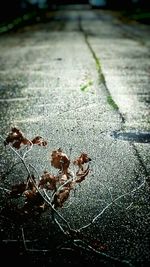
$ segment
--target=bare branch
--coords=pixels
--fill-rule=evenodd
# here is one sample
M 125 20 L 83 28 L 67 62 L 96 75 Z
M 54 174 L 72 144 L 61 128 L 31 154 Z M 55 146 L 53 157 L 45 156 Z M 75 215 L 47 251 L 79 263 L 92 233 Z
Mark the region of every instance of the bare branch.
M 114 202 L 116 202 L 120 199 L 125 197 L 129 195 L 131 195 L 141 188 L 141 187 L 145 185 L 145 180 L 140 184 L 142 185 L 140 185 L 136 188 L 135 188 L 130 192 L 125 193 L 116 198 L 111 202 L 104 208 L 103 209 L 99 214 L 94 217 L 90 223 L 78 229 L 80 231 L 91 226 L 100 216 L 101 218 L 101 216 L 108 208 L 114 204 L 117 204 Z

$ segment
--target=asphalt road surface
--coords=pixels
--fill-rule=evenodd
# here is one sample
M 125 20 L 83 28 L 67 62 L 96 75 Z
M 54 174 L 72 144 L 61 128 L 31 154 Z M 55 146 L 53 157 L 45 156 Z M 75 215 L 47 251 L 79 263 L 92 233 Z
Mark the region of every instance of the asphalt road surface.
M 4 261 L 11 257 L 13 263 L 23 262 L 42 267 L 54 264 L 64 263 L 76 266 L 88 264 L 98 267 L 100 263 L 105 266 L 135 266 L 145 267 L 150 261 L 149 243 L 150 239 L 149 214 L 150 216 L 149 199 L 150 173 L 150 146 L 149 101 L 150 97 L 149 82 L 150 60 L 149 61 L 150 31 L 149 26 L 123 20 L 116 14 L 110 11 L 93 9 L 86 5 L 80 6 L 66 6 L 47 13 L 44 21 L 23 27 L 0 36 L 0 89 L 1 153 L 1 173 L 0 190 L 1 198 L 0 207 L 1 243 L 2 249 L 5 253 Z M 27 175 L 25 164 L 17 164 L 11 169 L 12 162 L 16 164 L 21 158 L 8 146 L 4 147 L 3 142 L 12 126 L 19 127 L 29 139 L 39 134 L 49 143 L 46 147 L 33 147 L 26 155 L 26 164 L 32 164 L 32 171 L 36 174 L 42 175 L 43 171 L 47 170 L 55 174 L 57 170 L 50 165 L 50 155 L 52 151 L 60 148 L 73 160 L 83 152 L 87 153 L 91 159 L 89 173 L 85 180 L 79 185 L 59 211 L 72 228 L 80 231 L 82 235 L 80 242 L 76 241 L 76 249 L 72 245 L 71 240 L 64 240 L 61 227 L 53 222 L 49 211 L 33 218 L 32 217 L 21 220 L 9 210 L 11 204 L 6 203 L 6 193 L 16 182 L 23 182 Z M 22 155 L 24 150 L 16 151 Z M 92 246 L 97 252 L 92 251 Z

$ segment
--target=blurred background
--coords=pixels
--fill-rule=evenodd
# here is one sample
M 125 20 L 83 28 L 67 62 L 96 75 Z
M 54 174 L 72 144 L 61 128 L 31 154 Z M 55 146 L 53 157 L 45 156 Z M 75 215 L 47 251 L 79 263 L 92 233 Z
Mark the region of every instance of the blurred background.
M 0 11 L 0 27 L 1 27 L 7 24 L 13 23 L 16 25 L 29 21 L 36 19 L 40 17 L 40 19 L 44 18 L 45 12 L 49 12 L 52 10 L 59 8 L 60 5 L 68 5 L 82 4 L 89 5 L 89 8 L 100 8 L 112 10 L 116 10 L 120 12 L 125 16 L 143 23 L 150 24 L 150 10 L 149 6 L 150 2 L 149 0 L 11 0 L 13 1 L 7 0 L 2 0 L 0 6 L 1 4 Z

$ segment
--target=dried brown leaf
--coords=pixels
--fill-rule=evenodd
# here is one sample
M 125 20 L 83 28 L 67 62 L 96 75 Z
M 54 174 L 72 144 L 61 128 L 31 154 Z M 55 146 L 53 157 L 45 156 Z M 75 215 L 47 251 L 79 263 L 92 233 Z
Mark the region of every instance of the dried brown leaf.
M 11 143 L 11 144 L 14 148 L 18 149 L 22 146 L 20 145 L 25 145 L 30 144 L 30 142 L 24 135 L 20 129 L 16 127 L 13 127 L 8 135 L 5 140 L 4 143 L 5 146 Z
M 42 138 L 41 136 L 37 136 L 32 140 L 31 141 L 34 145 L 45 146 L 47 145 L 47 141 Z
M 90 159 L 86 153 L 83 153 L 72 162 L 80 168 L 83 169 L 83 164 L 87 163 L 92 160 L 91 159 L 91 157 Z
M 76 175 L 77 175 L 77 176 L 75 180 L 76 183 L 81 183 L 84 179 L 85 181 L 85 177 L 88 175 L 89 171 L 89 164 L 88 166 L 85 170 L 79 171 L 78 171 Z
M 29 214 L 30 213 L 35 211 L 39 211 L 39 212 L 43 211 L 43 209 L 45 206 L 45 202 L 43 198 L 40 193 L 36 190 L 35 189 L 33 190 L 26 190 L 24 194 L 25 194 L 26 199 L 25 204 L 23 208 L 24 212 Z
M 60 176 L 59 177 L 60 184 L 64 184 L 68 179 L 67 174 L 63 174 Z
M 29 200 L 30 198 L 30 200 L 35 198 L 37 192 L 35 186 L 32 190 L 30 189 L 29 189 L 25 191 L 24 192 L 24 196 Z
M 53 203 L 55 208 L 60 207 L 62 207 L 63 206 L 65 201 L 68 199 L 70 192 L 71 189 L 70 188 L 66 186 L 67 187 L 65 187 L 61 190 L 55 194 L 54 199 L 52 205 Z
M 11 190 L 9 194 L 11 196 L 9 197 L 15 198 L 20 197 L 26 189 L 26 183 L 23 182 L 18 184 L 13 185 Z
M 52 166 L 61 170 L 65 173 L 67 173 L 68 167 L 69 169 L 70 161 L 68 157 L 65 153 L 64 154 L 60 148 L 57 150 L 52 152 L 51 157 L 51 164 Z
M 39 185 L 37 185 L 41 188 L 45 188 L 49 190 L 56 190 L 56 184 L 58 180 L 58 177 L 53 175 L 46 171 L 45 171 L 43 175 L 42 174 L 41 178 L 39 182 Z
M 11 144 L 14 148 L 18 149 L 23 145 L 30 145 L 32 144 L 41 146 L 45 146 L 47 145 L 47 141 L 45 140 L 40 136 L 36 136 L 36 137 L 31 140 L 33 141 L 31 141 L 25 137 L 23 133 L 19 128 L 15 127 L 13 127 L 8 135 L 5 140 L 4 143 L 5 146 L 11 143 Z

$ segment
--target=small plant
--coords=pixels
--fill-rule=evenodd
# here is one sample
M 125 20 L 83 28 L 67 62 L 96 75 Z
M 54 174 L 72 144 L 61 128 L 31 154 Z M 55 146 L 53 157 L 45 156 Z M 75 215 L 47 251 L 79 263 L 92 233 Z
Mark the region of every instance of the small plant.
M 15 212 L 24 218 L 30 217 L 35 214 L 39 216 L 46 211 L 50 211 L 52 220 L 54 221 L 68 241 L 68 244 L 72 244 L 74 248 L 83 249 L 95 253 L 99 256 L 111 262 L 131 265 L 128 261 L 123 260 L 110 256 L 105 252 L 109 247 L 105 244 L 101 244 L 100 240 L 96 239 L 94 241 L 83 233 L 84 230 L 90 227 L 111 207 L 115 205 L 118 206 L 117 202 L 126 197 L 133 196 L 135 192 L 145 185 L 145 181 L 135 188 L 130 192 L 126 192 L 114 199 L 108 187 L 106 187 L 110 195 L 111 200 L 90 222 L 77 229 L 72 229 L 68 220 L 65 219 L 60 212 L 62 208 L 69 199 L 71 191 L 75 190 L 76 186 L 84 181 L 87 177 L 90 171 L 90 165 L 91 159 L 87 153 L 83 152 L 73 160 L 60 148 L 51 152 L 49 160 L 51 166 L 55 168 L 58 172 L 54 175 L 51 171 L 45 170 L 40 174 L 34 166 L 25 159 L 34 146 L 47 147 L 48 142 L 42 136 L 36 136 L 30 140 L 24 134 L 19 128 L 13 127 L 6 138 L 1 137 L 6 148 L 10 148 L 15 154 L 19 160 L 16 164 L 23 164 L 26 171 L 26 175 L 23 181 L 13 184 L 10 189 L 0 187 L 6 195 L 6 199 L 5 204 L 8 200 L 8 205 L 5 205 L 11 209 L 11 212 Z M 26 251 L 32 251 L 32 249 L 28 249 L 23 228 L 22 226 L 22 238 L 24 245 Z M 18 201 L 18 205 L 17 206 L 15 200 L 15 208 L 11 206 L 14 203 L 10 201 L 14 199 Z M 11 174 L 13 169 L 13 165 L 9 170 L 9 174 Z M 132 204 L 132 202 L 125 210 L 129 209 Z
M 93 83 L 90 79 L 90 81 L 86 83 L 86 84 L 81 86 L 80 89 L 80 90 L 84 92 L 88 90 L 91 85 L 92 87 Z
M 42 175 L 38 174 L 36 169 L 37 177 L 31 172 L 31 164 L 27 165 L 25 159 L 25 157 L 34 145 L 43 146 L 47 146 L 47 141 L 42 138 L 41 136 L 37 136 L 30 140 L 24 135 L 20 129 L 13 127 L 8 135 L 4 141 L 4 145 L 10 147 L 18 156 L 27 170 L 27 176 L 22 183 L 18 183 L 12 186 L 12 189 L 8 192 L 9 198 L 15 198 L 24 197 L 24 205 L 20 209 L 21 213 L 29 214 L 34 212 L 34 210 L 44 211 L 49 205 L 54 210 L 63 206 L 65 202 L 69 197 L 71 190 L 74 190 L 75 186 L 80 183 L 85 179 L 89 172 L 89 163 L 91 160 L 86 153 L 82 153 L 81 155 L 71 162 L 68 156 L 60 149 L 52 151 L 50 161 L 51 165 L 58 170 L 58 174 L 54 175 L 48 171 L 44 170 Z M 27 150 L 22 157 L 17 151 L 23 146 L 26 146 Z M 70 167 L 71 163 L 77 168 L 74 174 Z M 51 192 L 51 197 L 50 199 L 49 192 Z

